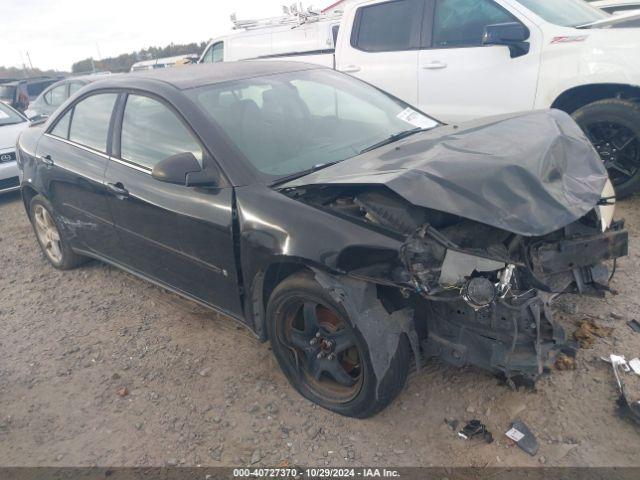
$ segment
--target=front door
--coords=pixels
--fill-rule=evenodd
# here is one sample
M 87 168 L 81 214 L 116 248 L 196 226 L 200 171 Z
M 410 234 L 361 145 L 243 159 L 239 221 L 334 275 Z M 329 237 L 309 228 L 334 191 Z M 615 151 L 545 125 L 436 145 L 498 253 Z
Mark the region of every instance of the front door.
M 202 162 L 212 161 L 190 130 L 171 107 L 158 99 L 138 94 L 128 94 L 116 125 L 116 148 L 106 171 L 105 184 L 110 193 L 109 204 L 122 247 L 119 260 L 137 271 L 170 287 L 231 313 L 241 314 L 240 296 L 237 287 L 238 282 L 233 245 L 232 216 L 233 189 L 229 187 L 205 188 L 189 187 L 161 182 L 151 176 L 152 169 L 159 162 L 177 153 L 191 152 Z
M 352 27 L 351 35 L 341 36 L 336 53 L 336 69 L 362 79 L 394 95 L 411 104 L 417 104 L 418 92 L 417 81 L 418 49 L 420 45 L 423 0 L 393 0 L 366 4 L 355 10 L 353 18 L 348 20 Z
M 445 122 L 460 122 L 482 117 L 533 109 L 537 86 L 542 40 L 540 31 L 534 24 L 517 18 L 494 0 L 429 0 L 426 5 L 423 37 L 427 38 L 426 47 L 420 50 L 418 74 L 419 78 L 418 105 L 424 111 Z M 485 26 L 513 22 L 525 23 L 531 34 L 529 41 L 530 50 L 527 54 L 513 58 L 508 46 L 483 45 L 482 40 Z

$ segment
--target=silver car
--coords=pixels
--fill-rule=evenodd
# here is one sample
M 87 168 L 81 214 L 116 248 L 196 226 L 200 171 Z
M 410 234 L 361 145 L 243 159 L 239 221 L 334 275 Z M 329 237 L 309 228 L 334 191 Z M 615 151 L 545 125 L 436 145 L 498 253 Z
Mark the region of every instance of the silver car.
M 1 102 L 0 103 L 0 194 L 19 189 L 18 167 L 17 167 L 15 146 L 17 138 L 22 131 L 29 126 L 29 122 L 26 117 L 11 107 Z

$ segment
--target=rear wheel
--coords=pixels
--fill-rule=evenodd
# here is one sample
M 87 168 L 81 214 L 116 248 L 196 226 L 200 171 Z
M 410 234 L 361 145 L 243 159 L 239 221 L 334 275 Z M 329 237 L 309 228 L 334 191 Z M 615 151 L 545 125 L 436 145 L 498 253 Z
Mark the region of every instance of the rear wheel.
M 384 379 L 377 378 L 372 367 L 370 349 L 382 347 L 367 344 L 360 332 L 355 328 L 344 307 L 335 300 L 315 279 L 311 273 L 301 273 L 287 278 L 275 289 L 268 304 L 267 315 L 270 340 L 275 356 L 292 386 L 308 399 L 327 409 L 346 416 L 364 418 L 376 414 L 388 405 L 402 389 L 406 381 L 410 356 L 410 347 L 406 337 L 401 337 L 400 346 Z
M 64 235 L 64 231 L 60 229 L 55 219 L 53 207 L 42 195 L 37 195 L 30 201 L 30 218 L 39 244 L 47 260 L 56 268 L 63 270 L 74 268 L 85 262 L 86 258 L 74 253 L 69 244 L 68 240 Z
M 606 167 L 618 197 L 626 197 L 640 189 L 640 105 L 628 100 L 618 99 L 606 99 L 586 105 L 573 113 L 573 117 L 584 131 L 595 147 Z

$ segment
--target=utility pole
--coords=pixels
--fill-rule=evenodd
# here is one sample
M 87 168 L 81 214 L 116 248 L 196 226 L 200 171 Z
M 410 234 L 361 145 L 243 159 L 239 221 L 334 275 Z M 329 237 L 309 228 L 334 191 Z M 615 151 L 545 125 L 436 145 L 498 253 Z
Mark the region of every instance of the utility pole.
M 31 70 L 33 70 L 33 66 L 31 61 L 30 56 L 28 51 L 26 51 L 26 55 L 30 66 Z

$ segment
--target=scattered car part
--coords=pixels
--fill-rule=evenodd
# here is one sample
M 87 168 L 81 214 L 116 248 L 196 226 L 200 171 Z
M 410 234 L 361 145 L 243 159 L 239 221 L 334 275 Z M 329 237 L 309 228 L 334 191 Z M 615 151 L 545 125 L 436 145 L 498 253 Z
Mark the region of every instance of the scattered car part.
M 621 368 L 625 373 L 629 373 L 631 370 L 624 356 L 622 356 L 611 354 L 610 357 L 600 357 L 605 362 Z
M 627 324 L 631 329 L 637 333 L 640 333 L 640 322 L 634 319 L 634 320 L 629 321 Z
M 466 424 L 460 432 L 458 432 L 458 436 L 466 440 L 470 440 L 476 437 L 481 436 L 486 443 L 493 443 L 493 436 L 491 433 L 481 421 L 476 419 L 473 419 Z
M 640 358 L 635 358 L 628 362 L 629 367 L 638 375 L 640 375 Z
M 574 333 L 575 340 L 579 342 L 581 348 L 585 349 L 587 348 L 591 348 L 595 342 L 597 338 L 602 338 L 611 336 L 613 329 L 609 327 L 604 327 L 597 324 L 593 319 L 583 319 L 578 323 L 579 327 Z
M 630 418 L 639 424 L 640 424 L 640 401 L 630 402 L 627 396 L 624 381 L 619 371 L 620 368 L 628 372 L 630 369 L 624 357 L 611 354 L 609 360 L 612 366 L 614 374 L 620 395 L 617 401 L 617 404 L 622 415 Z
M 524 451 L 534 457 L 538 453 L 539 446 L 538 442 L 534 435 L 524 422 L 520 421 L 514 421 L 511 425 L 510 429 L 506 432 L 506 436 L 512 440 Z

